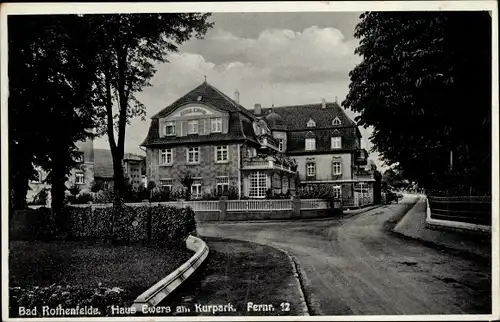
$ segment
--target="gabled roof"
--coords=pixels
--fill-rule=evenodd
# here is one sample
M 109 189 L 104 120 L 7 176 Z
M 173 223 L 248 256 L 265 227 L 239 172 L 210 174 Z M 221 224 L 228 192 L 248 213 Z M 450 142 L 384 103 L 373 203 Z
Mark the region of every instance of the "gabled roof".
M 213 86 L 204 81 L 203 83 L 186 94 L 153 116 L 152 118 L 160 118 L 164 117 L 179 107 L 189 103 L 199 103 L 213 107 L 217 109 L 229 112 L 241 112 L 251 119 L 255 118 L 254 115 L 247 110 L 242 106 Z M 201 96 L 201 100 L 197 99 Z
M 256 143 L 258 142 L 253 131 L 252 122 L 257 119 L 252 113 L 210 84 L 204 82 L 152 117 L 147 137 L 141 145 L 142 146 L 171 144 L 198 143 L 220 141 L 225 141 L 242 140 L 247 139 Z M 225 111 L 229 113 L 228 133 L 213 133 L 206 135 L 190 135 L 178 137 L 160 137 L 159 132 L 159 119 L 168 115 L 179 107 L 190 103 L 198 103 L 206 105 L 215 109 Z
M 271 112 L 271 111 L 280 115 L 284 119 L 289 131 L 306 130 L 311 129 L 307 127 L 307 123 L 311 118 L 316 124 L 315 128 L 353 127 L 357 127 L 356 123 L 348 117 L 342 108 L 336 103 L 326 103 L 326 108 L 322 108 L 322 103 L 310 104 L 290 106 L 285 106 L 262 109 L 264 115 Z M 332 125 L 332 121 L 337 117 L 342 121 L 341 125 Z

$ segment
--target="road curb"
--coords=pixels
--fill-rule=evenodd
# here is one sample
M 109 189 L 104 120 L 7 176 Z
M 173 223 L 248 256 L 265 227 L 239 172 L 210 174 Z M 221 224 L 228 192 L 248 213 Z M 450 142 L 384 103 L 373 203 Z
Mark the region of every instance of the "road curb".
M 302 278 L 302 274 L 300 274 L 296 263 L 294 259 L 288 252 L 281 248 L 277 246 L 265 245 L 274 248 L 286 254 L 292 266 L 293 274 L 293 275 L 296 279 L 297 283 L 297 288 L 301 298 L 300 303 L 303 315 L 306 316 L 310 316 L 310 311 L 308 303 L 303 290 L 303 283 L 301 279 Z
M 408 240 L 412 240 L 420 243 L 425 246 L 443 251 L 446 251 L 453 254 L 469 258 L 483 260 L 490 260 L 490 257 L 488 256 L 463 249 L 461 249 L 440 243 L 435 241 L 406 234 L 395 230 L 400 223 L 408 214 L 412 212 L 419 202 L 427 200 L 423 195 L 417 201 L 397 222 L 394 226 L 388 229 L 389 233 L 390 233 L 400 238 L 404 238 Z M 426 226 L 428 225 L 426 222 Z
M 195 254 L 182 265 L 137 297 L 131 307 L 135 308 L 137 312 L 141 312 L 144 306 L 153 307 L 157 305 L 185 281 L 190 276 L 197 270 L 207 257 L 209 252 L 209 249 L 207 245 L 202 239 L 189 235 L 186 241 L 186 248 L 195 251 Z

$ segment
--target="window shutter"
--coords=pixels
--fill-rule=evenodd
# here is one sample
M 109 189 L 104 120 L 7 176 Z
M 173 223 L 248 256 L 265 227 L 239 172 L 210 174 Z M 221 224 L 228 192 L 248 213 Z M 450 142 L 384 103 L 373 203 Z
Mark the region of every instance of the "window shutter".
M 226 117 L 222 118 L 222 133 L 228 133 L 228 118 L 224 118 Z
M 175 123 L 176 129 L 176 136 L 182 136 L 181 127 L 181 125 L 182 121 L 176 121 L 176 125 Z

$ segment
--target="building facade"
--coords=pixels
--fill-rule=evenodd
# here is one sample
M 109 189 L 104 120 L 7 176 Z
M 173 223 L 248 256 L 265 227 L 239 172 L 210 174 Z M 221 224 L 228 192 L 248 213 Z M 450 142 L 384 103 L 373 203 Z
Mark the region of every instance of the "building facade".
M 262 110 L 258 104 L 254 109 L 254 113 L 264 115 L 273 131 L 273 137 L 278 140 L 282 152 L 296 161 L 301 186 L 308 187 L 323 185 L 327 185 L 332 187 L 336 197 L 348 198 L 369 196 L 373 199 L 373 185 L 375 181 L 372 170 L 367 169 L 367 151 L 361 148 L 361 135 L 356 123 L 351 120 L 337 103 L 328 103 L 323 100 L 320 104 L 275 107 Z
M 72 168 L 65 184 L 68 189 L 74 186 L 78 187 L 81 193 L 90 193 L 92 186 L 96 181 L 105 191 L 113 188 L 113 164 L 111 151 L 104 149 L 95 149 L 93 139 L 90 138 L 85 141 L 76 143 L 77 149 L 76 166 Z M 126 153 L 123 162 L 124 174 L 125 180 L 129 182 L 132 186 L 138 186 L 145 183 L 145 157 L 136 154 Z M 29 189 L 27 195 L 27 201 L 31 203 L 35 201 L 36 197 L 41 191 L 45 189 L 50 191 L 51 185 L 46 181 L 48 174 L 43 169 L 37 168 L 37 178 L 29 181 Z
M 256 116 L 238 103 L 238 98 L 232 99 L 205 81 L 200 85 L 152 117 L 148 134 L 142 145 L 146 148 L 146 176 L 158 185 L 173 190 L 184 190 L 183 179 L 189 176 L 193 179 L 190 195 L 194 198 L 201 198 L 206 194 L 226 194 L 232 191 L 239 197 L 264 198 L 270 194 L 286 194 L 294 190 L 297 173 L 293 161 L 279 151 L 278 142 L 272 137 L 272 132 L 267 125 L 265 118 Z
M 87 139 L 87 140 L 75 143 L 78 150 L 75 160 L 77 165 L 71 169 L 71 171 L 65 184 L 67 188 L 69 188 L 75 185 L 79 187 L 82 192 L 89 192 L 94 178 L 94 143 L 92 138 Z M 30 180 L 28 184 L 29 185 L 29 189 L 27 193 L 27 202 L 34 202 L 38 194 L 43 190 L 50 190 L 51 186 L 46 180 L 48 175 L 42 168 L 36 168 L 37 176 L 34 180 Z

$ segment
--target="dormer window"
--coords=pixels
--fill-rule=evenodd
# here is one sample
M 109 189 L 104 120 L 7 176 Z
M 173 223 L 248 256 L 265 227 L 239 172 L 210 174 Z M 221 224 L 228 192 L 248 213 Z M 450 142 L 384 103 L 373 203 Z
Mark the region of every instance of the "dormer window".
M 341 120 L 337 117 L 332 121 L 332 125 L 341 125 Z
M 170 136 L 175 135 L 175 122 L 173 121 L 168 121 L 170 122 L 166 122 L 165 127 L 165 135 Z
M 189 121 L 188 122 L 188 134 L 198 134 L 198 120 L 191 120 Z
M 316 125 L 315 121 L 314 121 L 311 117 L 307 123 L 307 127 L 315 127 Z

